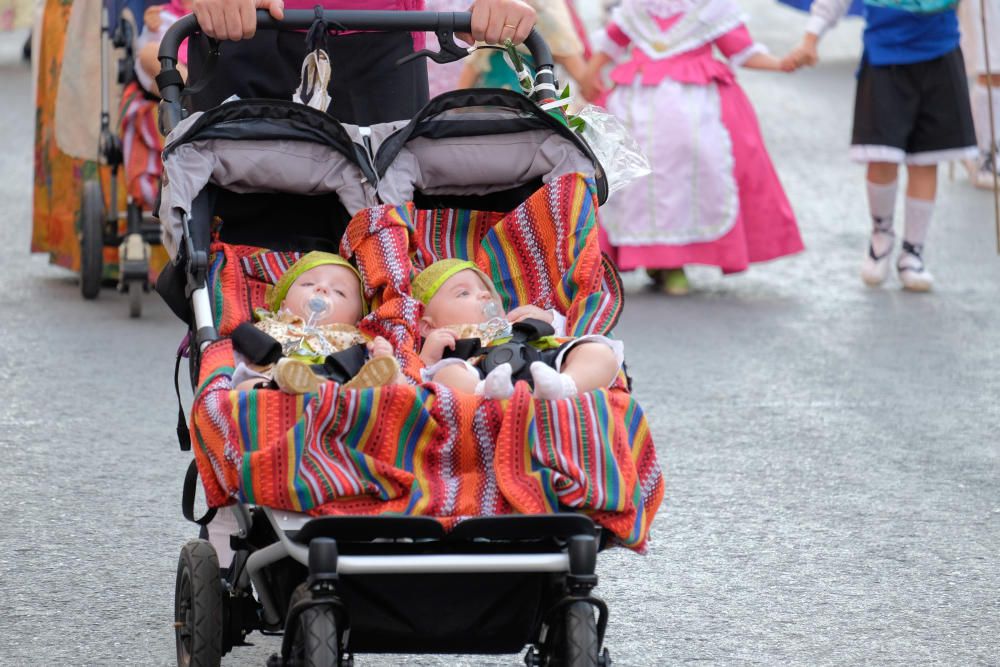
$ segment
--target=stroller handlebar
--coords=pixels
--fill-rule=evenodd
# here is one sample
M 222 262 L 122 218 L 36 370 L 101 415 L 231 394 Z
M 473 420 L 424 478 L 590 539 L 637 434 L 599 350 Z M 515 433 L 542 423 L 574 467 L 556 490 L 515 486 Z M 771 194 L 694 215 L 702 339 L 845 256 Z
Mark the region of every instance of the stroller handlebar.
M 336 10 L 325 10 L 322 19 L 329 24 L 332 30 L 394 32 L 435 32 L 441 40 L 448 39 L 456 32 L 469 32 L 471 28 L 471 14 L 467 12 L 446 13 L 428 12 Z M 200 27 L 194 13 L 180 19 L 169 28 L 161 42 L 158 57 L 161 64 L 161 74 L 158 80 L 162 100 L 160 112 L 160 128 L 165 136 L 184 118 L 179 96 L 184 82 L 176 71 L 179 47 L 184 40 L 200 32 Z M 555 97 L 555 82 L 551 50 L 536 30 L 532 30 L 525 43 L 537 66 L 536 88 L 544 96 Z M 257 29 L 304 30 L 312 26 L 317 19 L 317 12 L 309 10 L 286 10 L 282 20 L 275 20 L 266 10 L 257 10 Z

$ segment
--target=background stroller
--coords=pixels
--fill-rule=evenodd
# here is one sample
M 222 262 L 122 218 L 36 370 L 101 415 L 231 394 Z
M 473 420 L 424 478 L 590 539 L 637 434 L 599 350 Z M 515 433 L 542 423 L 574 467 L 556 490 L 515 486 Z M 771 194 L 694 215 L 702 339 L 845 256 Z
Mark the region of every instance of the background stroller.
M 628 396 L 623 375 L 613 390 L 536 408 L 522 387 L 504 410 L 426 388 L 396 387 L 356 391 L 328 385 L 309 397 L 231 391 L 232 346 L 225 337 L 250 311 L 276 267 L 286 266 L 293 252 L 335 246 L 357 260 L 376 308 L 366 323 L 381 327 L 400 352 L 403 371 L 414 372 L 406 292 L 411 240 L 426 263 L 440 256 L 492 252 L 493 231 L 536 233 L 536 250 L 553 271 L 537 277 L 538 288 L 569 312 L 578 330 L 611 329 L 620 309 L 620 285 L 597 251 L 594 206 L 606 191 L 602 171 L 587 147 L 565 124 L 524 96 L 506 91 L 455 92 L 435 99 L 411 122 L 356 129 L 299 104 L 259 100 L 233 102 L 185 121 L 171 133 L 164 154 L 166 175 L 161 211 L 165 244 L 176 258 L 157 288 L 191 327 L 193 377 L 197 394 L 191 428 L 198 466 L 210 505 L 238 504 L 220 511 L 233 528 L 221 530 L 232 550 L 220 559 L 210 542 L 194 540 L 182 549 L 175 594 L 179 663 L 212 664 L 253 630 L 286 632 L 281 654 L 273 664 L 351 664 L 355 652 L 513 653 L 530 643 L 527 664 L 598 665 L 610 662 L 601 647 L 608 610 L 592 593 L 598 546 L 615 541 L 641 548 L 663 491 L 642 412 Z M 588 408 L 611 423 L 592 423 L 583 415 L 576 441 L 614 481 L 604 486 L 585 464 L 566 471 L 477 469 L 478 458 L 436 491 L 405 468 L 387 464 L 412 445 L 436 452 L 422 460 L 428 465 L 449 447 L 456 460 L 479 441 L 456 429 L 463 407 L 485 419 L 474 436 L 490 442 L 483 455 L 526 452 L 545 438 L 537 432 L 499 442 L 498 432 Z M 327 12 L 326 21 L 345 29 L 434 30 L 449 44 L 454 30 L 469 29 L 469 15 Z M 491 154 L 450 182 L 447 167 L 469 137 Z M 286 483 L 275 480 L 272 442 L 285 443 L 290 435 L 299 460 Z M 540 65 L 536 88 L 546 97 L 555 95 L 549 53 L 536 37 L 528 43 Z M 190 17 L 178 23 L 160 48 L 164 72 L 170 71 L 180 39 L 197 28 Z M 523 496 L 469 494 L 460 480 L 478 475 L 470 485 L 522 484 Z M 167 128 L 181 119 L 175 86 L 161 84 Z M 307 27 L 314 15 L 289 11 L 285 26 Z M 416 425 L 395 432 L 384 424 L 408 412 Z M 545 513 L 549 515 L 465 518 L 479 514 Z M 288 509 L 342 515 L 311 519 Z M 514 183 L 496 177 L 515 166 Z M 278 146 L 284 157 L 279 165 L 268 161 Z M 526 286 L 513 279 L 505 295 Z M 274 25 L 266 15 L 259 15 L 260 27 Z M 570 506 L 589 513 L 555 513 Z M 378 516 L 388 512 L 437 516 Z M 574 458 L 568 449 L 553 457 Z
M 142 28 L 142 15 L 147 6 L 160 3 L 145 0 L 106 0 L 102 10 L 101 39 L 101 106 L 98 172 L 83 182 L 80 217 L 80 287 L 84 299 L 96 298 L 105 279 L 105 248 L 116 248 L 118 256 L 117 288 L 128 295 L 130 316 L 137 317 L 141 314 L 142 294 L 150 288 L 151 247 L 160 243 L 159 224 L 150 214 L 155 204 L 161 167 L 159 161 L 160 138 L 155 123 L 155 103 L 137 83 L 134 70 L 136 40 Z M 121 100 L 115 102 L 118 107 L 119 128 L 112 125 L 112 95 L 123 87 Z M 124 211 L 119 211 L 121 176 L 125 179 L 126 186 Z M 122 55 L 114 64 L 116 72 L 110 71 L 109 55 L 114 48 Z M 100 173 L 104 168 L 110 173 L 102 178 Z

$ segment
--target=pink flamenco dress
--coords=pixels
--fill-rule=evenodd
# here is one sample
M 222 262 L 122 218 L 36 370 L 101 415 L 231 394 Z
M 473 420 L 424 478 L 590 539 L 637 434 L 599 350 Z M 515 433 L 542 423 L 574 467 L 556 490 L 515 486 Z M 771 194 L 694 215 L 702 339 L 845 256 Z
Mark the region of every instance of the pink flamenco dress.
M 624 0 L 614 12 L 597 49 L 608 53 L 616 63 L 610 74 L 616 86 L 608 97 L 607 109 L 625 122 L 650 160 L 653 173 L 615 193 L 602 211 L 605 248 L 620 269 L 675 269 L 690 264 L 719 266 L 725 274 L 743 271 L 751 264 L 799 252 L 804 249 L 795 218 L 764 144 L 754 110 L 728 65 L 712 56 L 714 46 L 736 67 L 765 48 L 754 43 L 743 23 L 744 16 L 732 0 Z

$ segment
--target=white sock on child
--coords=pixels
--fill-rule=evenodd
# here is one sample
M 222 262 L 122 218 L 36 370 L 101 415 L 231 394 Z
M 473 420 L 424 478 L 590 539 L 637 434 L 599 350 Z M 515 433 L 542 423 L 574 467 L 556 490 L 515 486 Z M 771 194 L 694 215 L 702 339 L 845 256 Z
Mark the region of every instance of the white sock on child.
M 511 380 L 512 376 L 512 366 L 508 363 L 504 363 L 495 368 L 481 381 L 476 386 L 475 393 L 489 399 L 506 399 L 513 395 L 514 388 Z
M 544 363 L 536 361 L 531 364 L 530 370 L 534 383 L 533 395 L 537 398 L 549 400 L 560 399 L 572 396 L 578 393 L 577 387 L 572 377 L 564 373 L 560 373 Z
M 928 233 L 931 219 L 935 205 L 934 200 L 924 200 L 907 197 L 905 203 L 905 218 L 904 241 L 917 249 L 918 255 L 924 244 Z
M 898 181 L 883 185 L 867 181 L 867 191 L 869 207 L 873 225 L 871 241 L 874 254 L 879 257 L 891 251 L 894 242 L 893 221 Z

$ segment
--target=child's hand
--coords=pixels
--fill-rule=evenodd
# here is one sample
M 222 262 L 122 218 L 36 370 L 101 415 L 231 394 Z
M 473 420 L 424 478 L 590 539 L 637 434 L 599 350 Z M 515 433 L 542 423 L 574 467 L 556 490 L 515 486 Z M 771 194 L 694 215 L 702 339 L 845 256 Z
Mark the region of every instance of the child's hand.
M 530 304 L 515 308 L 507 314 L 507 318 L 512 324 L 529 318 L 543 321 L 551 324 L 554 318 L 552 312 L 548 310 L 544 310 L 536 306 Z
M 148 30 L 156 33 L 160 28 L 162 21 L 160 13 L 162 5 L 152 5 L 146 9 L 143 15 L 143 22 Z
M 440 361 L 443 357 L 445 349 L 450 349 L 454 350 L 457 339 L 455 333 L 447 329 L 440 328 L 432 331 L 428 334 L 421 350 L 420 357 L 425 366 L 429 366 Z
M 392 345 L 383 337 L 378 336 L 367 344 L 368 353 L 371 358 L 388 357 L 393 357 L 394 353 Z
M 606 90 L 601 74 L 601 69 L 610 61 L 603 53 L 596 56 L 590 60 L 585 71 L 580 77 L 578 81 L 581 95 L 588 101 L 593 102 L 602 96 Z
M 817 46 L 818 42 L 818 38 L 815 34 L 807 32 L 799 46 L 794 49 L 782 59 L 781 64 L 782 70 L 788 72 L 794 71 L 805 66 L 815 66 L 819 61 L 818 50 Z

